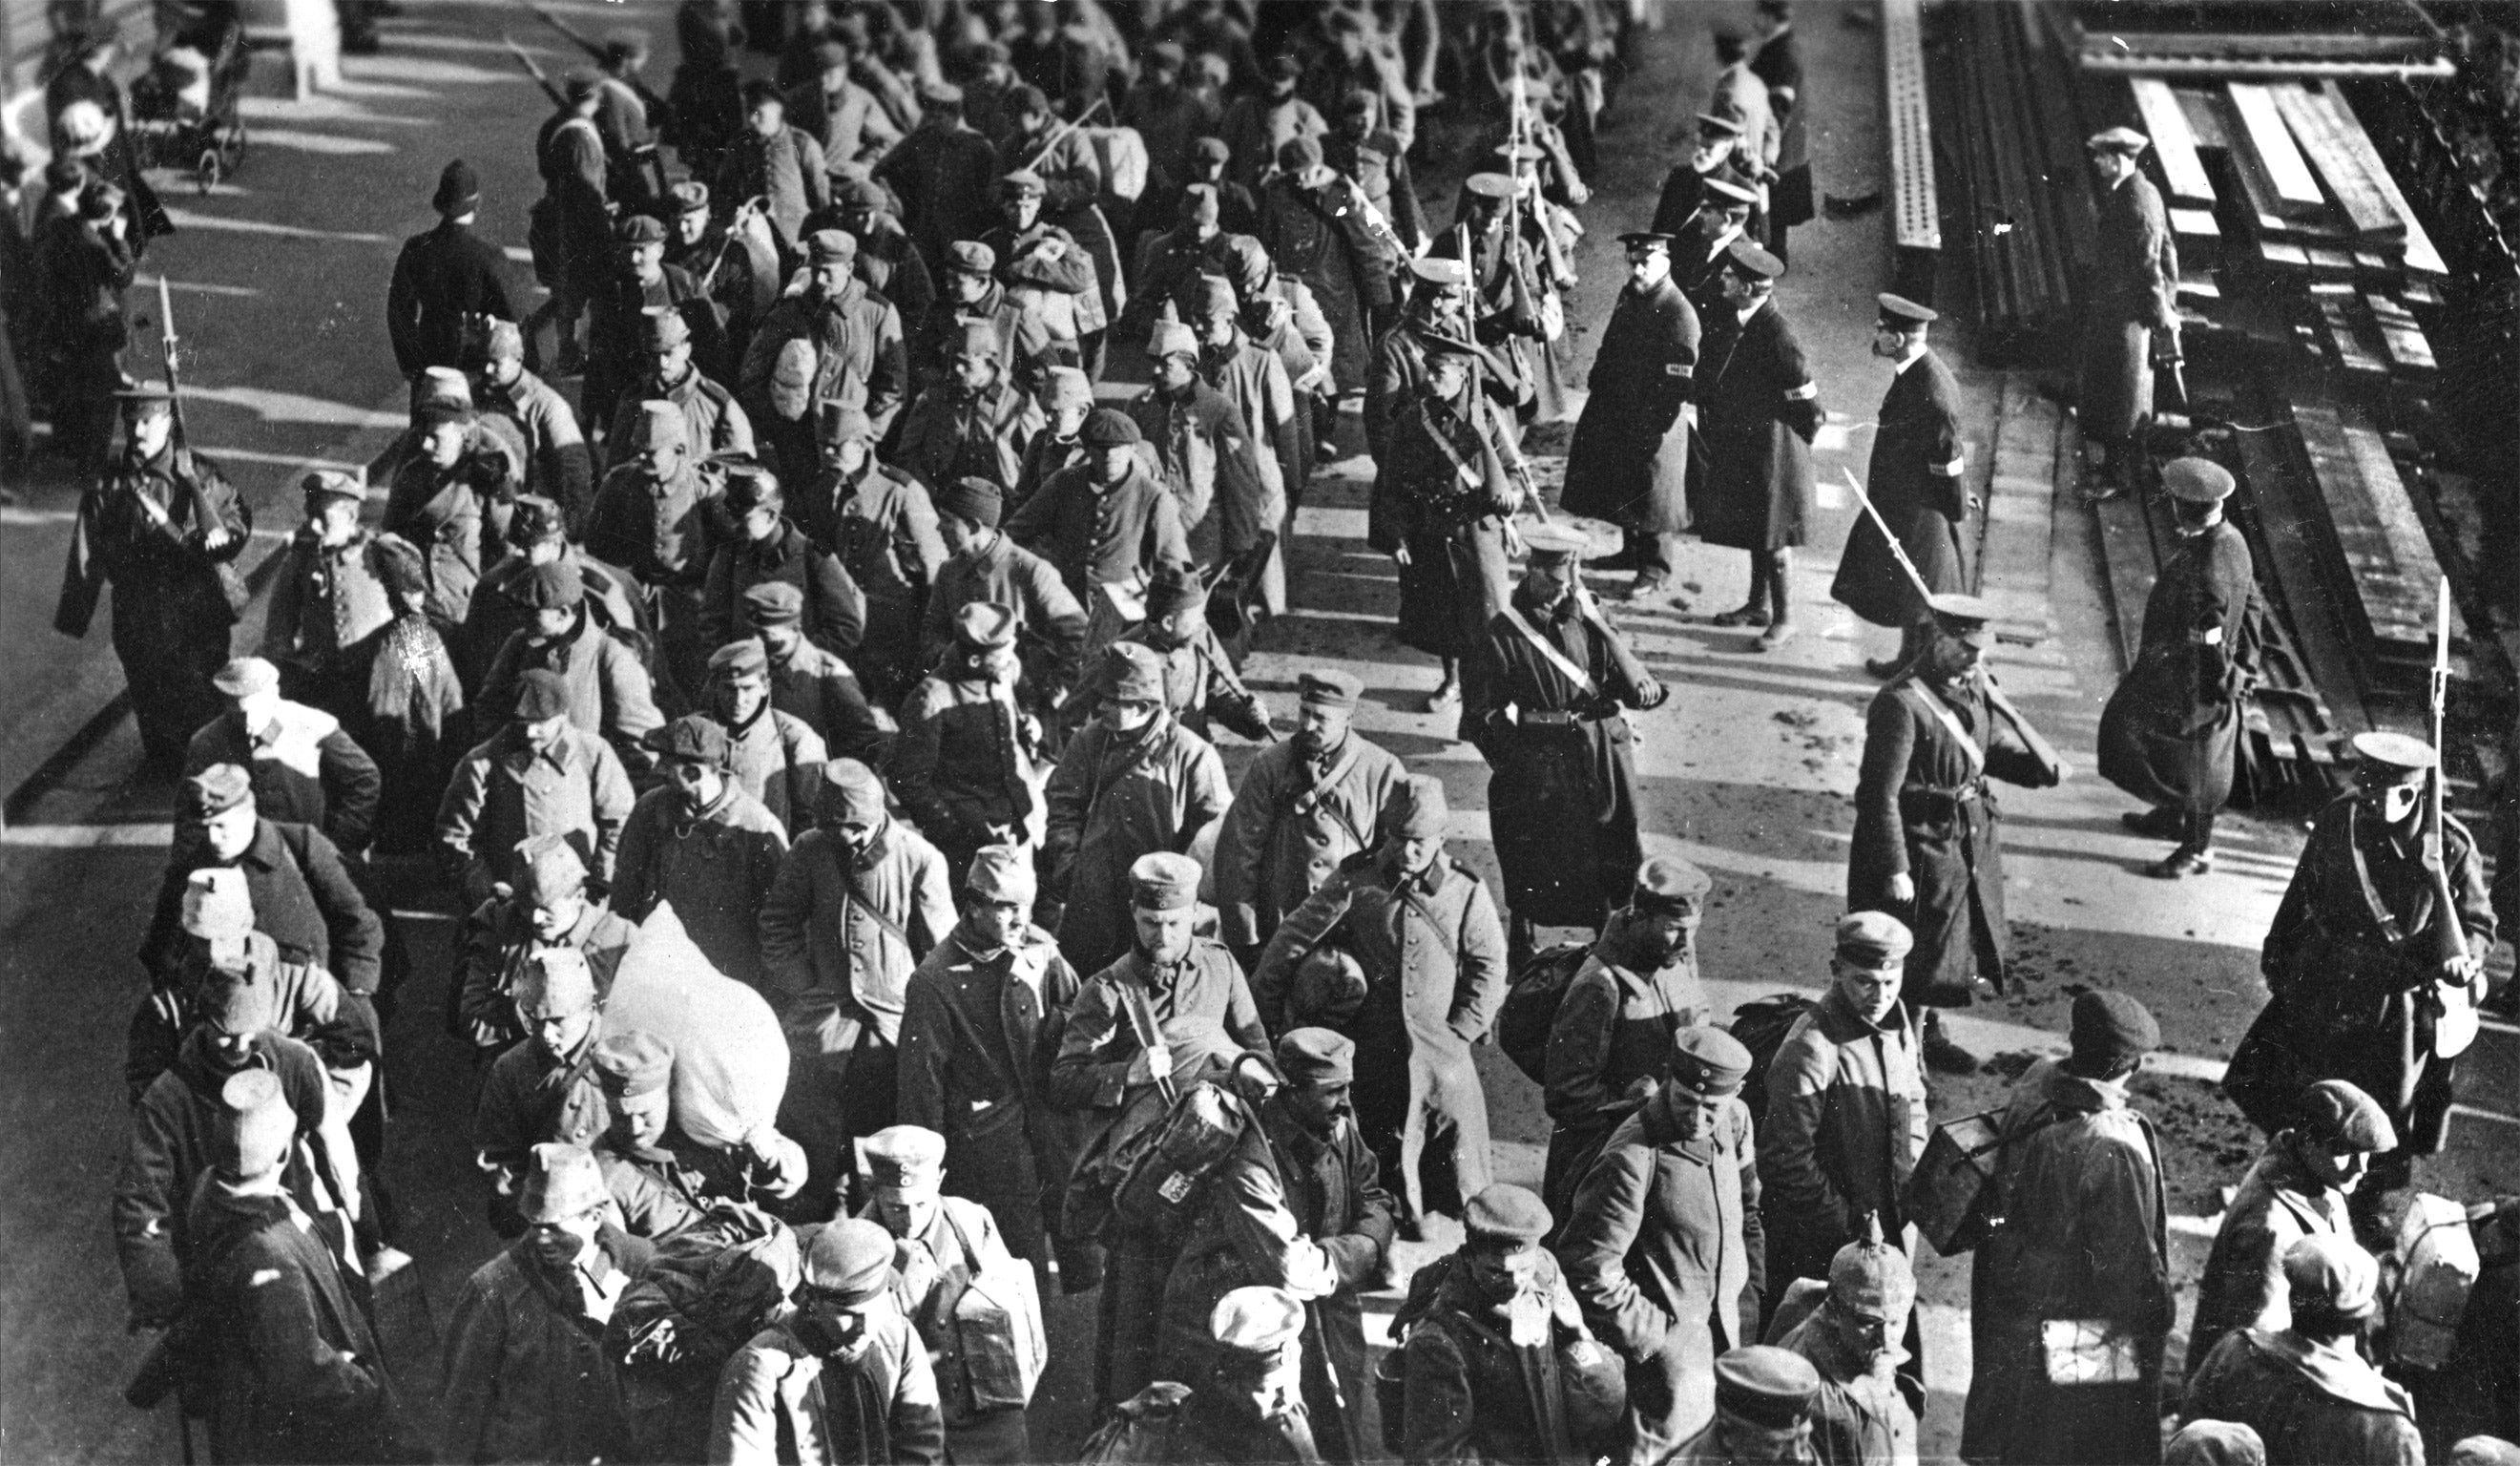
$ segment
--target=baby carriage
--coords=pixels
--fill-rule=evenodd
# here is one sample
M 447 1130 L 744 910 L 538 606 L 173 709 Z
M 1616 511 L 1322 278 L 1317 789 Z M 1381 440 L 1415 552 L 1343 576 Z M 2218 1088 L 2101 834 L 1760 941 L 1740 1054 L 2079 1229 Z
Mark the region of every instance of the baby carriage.
M 239 106 L 251 63 L 243 25 L 230 17 L 225 23 L 188 28 L 157 55 L 148 72 L 133 81 L 130 91 L 135 143 L 141 166 L 189 170 L 203 195 L 234 172 L 242 160 L 248 140 Z

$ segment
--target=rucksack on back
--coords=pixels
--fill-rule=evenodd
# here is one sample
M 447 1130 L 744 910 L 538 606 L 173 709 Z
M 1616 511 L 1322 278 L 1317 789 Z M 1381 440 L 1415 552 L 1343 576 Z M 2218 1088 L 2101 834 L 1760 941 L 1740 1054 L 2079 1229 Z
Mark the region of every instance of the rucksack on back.
M 1756 1122 L 1764 1123 L 1767 1099 L 1767 1075 L 1775 1057 L 1798 1019 L 1818 1005 L 1813 999 L 1787 991 L 1739 1005 L 1728 1030 L 1751 1054 L 1751 1065 L 1740 1095 Z
M 1092 127 L 1084 129 L 1102 175 L 1104 194 L 1121 201 L 1135 201 L 1143 195 L 1148 176 L 1149 159 L 1143 137 L 1134 127 L 1116 126 L 1103 128 Z
M 1537 952 L 1514 977 L 1499 1010 L 1494 1031 L 1499 1048 L 1534 1082 L 1546 1084 L 1546 1062 L 1551 1033 L 1569 985 L 1592 949 L 1589 942 L 1565 940 Z

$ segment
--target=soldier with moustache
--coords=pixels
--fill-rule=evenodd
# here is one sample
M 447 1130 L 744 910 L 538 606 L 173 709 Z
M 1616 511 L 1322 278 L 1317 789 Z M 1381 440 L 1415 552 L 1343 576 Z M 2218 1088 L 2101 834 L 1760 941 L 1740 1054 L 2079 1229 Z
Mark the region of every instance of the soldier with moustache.
M 634 435 L 650 401 L 666 401 L 677 410 L 696 457 L 751 456 L 756 452 L 756 438 L 749 416 L 729 387 L 706 374 L 697 357 L 698 338 L 686 314 L 677 308 L 652 307 L 639 312 L 637 343 L 644 355 L 644 370 L 628 378 L 608 418 L 603 444 L 604 462 L 615 472 L 638 451 L 640 440 Z
M 1542 1193 L 1555 1214 L 1569 1215 L 1577 1190 L 1608 1136 L 1670 1073 L 1677 1032 L 1711 1021 L 1713 1004 L 1699 978 L 1694 939 L 1712 883 L 1704 871 L 1678 857 L 1656 855 L 1643 861 L 1628 902 L 1614 914 L 1566 986 L 1548 1038 L 1544 1103 L 1552 1122 Z
M 1589 381 L 1591 392 L 1569 446 L 1562 505 L 1567 513 L 1610 521 L 1624 530 L 1625 547 L 1610 565 L 1638 572 L 1626 594 L 1636 599 L 1658 593 L 1670 580 L 1678 533 L 1689 526 L 1685 490 L 1701 335 L 1699 308 L 1685 292 L 1677 242 L 1660 232 L 1633 232 L 1623 236 L 1630 277 L 1602 333 Z
M 1906 966 L 1908 1001 L 1924 1008 L 1920 1055 L 1930 1067 L 1959 1074 L 1974 1073 L 1977 1061 L 1944 1032 L 1938 1010 L 1970 1005 L 1980 989 L 2002 990 L 2008 942 L 1999 806 L 1990 778 L 2032 788 L 2054 787 L 2070 770 L 2001 690 L 1981 664 L 1993 640 L 1991 608 L 1978 597 L 1937 593 L 1927 604 L 1933 630 L 1910 667 L 1875 695 L 1868 710 L 1847 886 L 1849 910 L 1880 910 L 1900 918 L 1914 939 Z
M 538 494 L 518 495 L 511 513 L 504 553 L 485 572 L 475 589 L 456 652 L 472 686 L 477 687 L 515 632 L 534 630 L 541 609 L 530 603 L 546 594 L 534 589 L 539 566 L 557 564 L 575 573 L 582 584 L 581 603 L 593 627 L 621 643 L 647 676 L 654 645 L 654 624 L 635 584 L 625 572 L 600 565 L 569 539 L 565 510 L 556 501 Z
M 126 445 L 119 461 L 80 497 L 54 619 L 56 631 L 77 639 L 86 633 L 102 591 L 112 584 L 112 641 L 126 675 L 145 758 L 169 773 L 180 763 L 187 740 L 220 706 L 209 679 L 230 658 L 231 629 L 248 596 L 233 563 L 251 535 L 251 511 L 212 462 L 175 439 L 173 399 L 163 389 L 141 387 L 113 393 L 122 406 Z
M 1924 585 L 1919 590 L 1870 515 L 1861 515 L 1851 528 L 1829 594 L 1868 623 L 1902 631 L 1897 657 L 1867 661 L 1868 672 L 1889 679 L 1914 661 L 1933 631 L 1926 597 L 1963 592 L 1966 580 L 1967 517 L 1980 506 L 1962 481 L 1965 457 L 1959 427 L 1959 392 L 1955 377 L 1926 341 L 1938 312 L 1895 295 L 1882 294 L 1870 350 L 1891 363 L 1894 378 L 1880 409 L 1864 491 Z
M 2230 472 L 2208 460 L 2184 456 L 2162 466 L 2160 479 L 2171 499 L 2179 545 L 2146 593 L 2142 645 L 2100 715 L 2100 775 L 2152 807 L 2120 817 L 2134 831 L 2178 842 L 2147 873 L 2174 880 L 2210 871 L 2215 812 L 2230 796 L 2241 730 L 2258 671 L 2262 603 L 2248 541 L 2224 516 L 2223 504 L 2236 485 Z
M 1415 399 L 1425 379 L 1429 341 L 1439 339 L 1474 344 L 1469 356 L 1473 386 L 1496 406 L 1511 410 L 1531 400 L 1530 388 L 1508 361 L 1477 344 L 1468 265 L 1461 259 L 1430 253 L 1408 262 L 1410 291 L 1397 323 L 1376 341 L 1366 384 L 1363 416 L 1369 450 L 1379 466 L 1386 461 L 1393 422 Z
M 794 840 L 814 825 L 813 792 L 831 756 L 820 734 L 795 715 L 781 711 L 772 705 L 767 652 L 759 638 L 744 637 L 720 648 L 710 658 L 709 711 L 726 731 L 729 747 L 729 772 L 737 785 L 766 807 Z
M 651 309 L 680 314 L 693 335 L 693 357 L 704 373 L 724 374 L 723 345 L 716 330 L 716 319 L 692 277 L 681 268 L 664 263 L 666 227 L 652 215 L 635 212 L 617 220 L 612 229 L 615 251 L 610 266 L 589 297 L 589 344 L 585 379 L 581 389 L 583 412 L 588 421 L 609 423 L 622 394 L 648 366 L 646 317 Z
M 1061 1205 L 1077 1137 L 1075 1116 L 1054 1105 L 1047 1081 L 1055 1044 L 1082 985 L 1049 934 L 1031 922 L 1038 884 L 1029 852 L 1015 845 L 989 845 L 973 852 L 960 886 L 960 919 L 913 972 L 904 994 L 896 1114 L 901 1123 L 937 1131 L 944 1139 L 943 1159 L 953 1191 L 987 1208 L 1013 1255 L 1042 1264 L 1057 1246 L 1067 1292 L 1082 1291 L 1093 1279 L 1067 1275 L 1077 1240 L 1060 1236 Z
M 641 741 L 663 722 L 649 674 L 630 646 L 600 623 L 587 599 L 588 571 L 562 558 L 525 567 L 525 574 L 503 577 L 505 598 L 525 612 L 529 619 L 508 637 L 483 673 L 476 705 L 497 717 L 514 708 L 521 676 L 533 670 L 549 671 L 562 678 L 567 691 L 569 722 L 580 731 L 603 738 L 631 769 L 646 770 L 651 762 Z
M 1826 1266 L 1824 1285 L 1805 1278 L 1791 1285 L 1800 1295 L 1820 1294 L 1808 1314 L 1795 1321 L 1790 1313 L 1804 1300 L 1790 1295 L 1774 1312 L 1768 1339 L 1809 1362 L 1819 1377 L 1808 1406 L 1813 1456 L 1819 1466 L 1898 1466 L 1915 1460 L 1922 1371 L 1900 1340 L 1913 1337 L 1914 1279 L 1905 1248 L 1881 1241 L 1877 1224 L 1840 1250 Z
M 920 622 L 929 589 L 948 553 L 938 530 L 930 487 L 904 471 L 877 462 L 872 421 L 841 404 L 825 403 L 818 407 L 825 467 L 801 496 L 801 521 L 808 536 L 834 555 L 865 597 L 867 625 L 857 656 L 881 690 L 899 690 L 914 681 L 921 664 Z
M 1117 637 L 1111 645 L 1140 645 L 1156 654 L 1164 707 L 1188 731 L 1212 740 L 1212 725 L 1221 725 L 1252 741 L 1270 742 L 1275 736 L 1268 705 L 1245 685 L 1207 615 L 1210 590 L 1205 574 L 1195 567 L 1174 563 L 1158 565 L 1145 594 L 1144 618 Z M 1107 659 L 1081 681 L 1061 711 L 1060 726 L 1079 726 L 1098 707 L 1118 667 Z
M 395 618 L 381 568 L 388 552 L 360 522 L 366 498 L 364 483 L 350 474 L 321 470 L 299 481 L 305 521 L 292 538 L 274 582 L 259 654 L 280 667 L 284 686 L 296 698 L 357 727 L 365 722 L 372 661 L 379 636 Z
M 1642 859 L 1639 832 L 1640 803 L 1627 708 L 1650 711 L 1669 696 L 1592 603 L 1580 582 L 1585 537 L 1573 530 L 1546 523 L 1523 532 L 1529 556 L 1524 578 L 1489 625 L 1480 703 L 1464 709 L 1463 724 L 1491 766 L 1490 799 L 1515 955 L 1528 956 L 1537 925 L 1600 927 L 1608 911 L 1625 902 Z
M 1080 659 L 1094 660 L 1135 617 L 1122 610 L 1123 603 L 1137 603 L 1157 565 L 1192 560 L 1182 501 L 1155 474 L 1141 451 L 1144 435 L 1135 418 L 1115 408 L 1096 408 L 1080 433 L 1089 453 L 1087 462 L 1058 474 L 1007 523 L 1005 533 L 1054 565 L 1088 618 Z
M 2378 1161 L 2357 1203 L 2375 1210 L 2378 1194 L 2407 1184 L 2414 1159 L 2440 1150 L 2458 1062 L 2439 1052 L 2443 1019 L 2453 1005 L 2471 1009 L 2483 985 L 2482 965 L 2498 934 L 2474 837 L 2457 818 L 2444 813 L 2441 834 L 2442 869 L 2434 870 L 2427 849 L 2425 782 L 2440 766 L 2434 749 L 2405 734 L 2370 732 L 2355 736 L 2356 788 L 2321 810 L 2262 945 L 2261 968 L 2272 996 L 2233 1054 L 2223 1087 L 2254 1124 L 2270 1133 L 2299 1122 L 2301 1101 L 2316 1078 L 2344 1078 L 2371 1096 L 2388 1115 L 2400 1144 Z
M 1299 673 L 1295 731 L 1289 739 L 1266 745 L 1252 760 L 1220 828 L 1212 860 L 1221 938 L 1247 969 L 1253 968 L 1280 924 L 1327 882 L 1343 861 L 1373 845 L 1383 810 L 1408 776 L 1400 760 L 1351 727 L 1363 682 L 1340 669 Z

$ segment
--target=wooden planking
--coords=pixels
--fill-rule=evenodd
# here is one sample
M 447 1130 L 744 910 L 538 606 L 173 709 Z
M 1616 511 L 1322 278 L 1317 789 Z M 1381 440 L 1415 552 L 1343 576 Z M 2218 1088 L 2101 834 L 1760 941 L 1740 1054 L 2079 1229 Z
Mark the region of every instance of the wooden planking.
M 2436 280 L 2446 280 L 2449 274 L 2445 262 L 2336 82 L 2329 80 L 2318 97 L 2337 121 L 2336 139 L 2354 154 L 2366 175 L 2405 224 L 2405 263 L 2408 271 Z
M 2131 80 L 2134 99 L 2167 181 L 2172 202 L 2211 208 L 2216 196 L 2197 154 L 2197 141 L 2188 124 L 2186 114 L 2168 84 L 2155 78 L 2140 77 Z
M 2335 407 L 2295 400 L 2293 414 L 2336 548 L 2344 562 L 2343 583 L 2353 589 L 2352 603 L 2360 610 L 2361 650 L 2373 662 L 2403 662 L 2411 654 L 2419 658 L 2426 643 L 2431 606 L 2431 579 L 2415 582 L 2398 559 L 2397 548 Z M 2389 481 L 2403 499 L 2404 489 L 2392 474 Z M 2350 631 L 2357 618 L 2346 618 Z
M 2010 373 L 2004 381 L 1998 431 L 1985 496 L 1986 533 L 1979 564 L 1979 591 L 1996 608 L 1998 636 L 2016 643 L 2034 645 L 2051 635 L 2049 578 L 2056 447 L 2060 414 L 2055 402 L 2038 391 L 2031 377 Z
M 2349 375 L 2369 379 L 2386 379 L 2389 370 L 2388 362 L 2363 341 L 2342 298 L 2321 298 L 2318 305 L 2334 359 Z
M 2355 406 L 2348 405 L 2339 413 L 2346 442 L 2399 572 L 2425 609 L 2422 620 L 2425 647 L 2429 650 L 2434 588 L 2443 573 L 2408 484 L 2403 479 L 2381 434 L 2371 429 Z M 2454 598 L 2450 614 L 2452 645 L 2462 644 L 2465 636 L 2461 612 Z
M 2141 508 L 2132 493 L 2122 493 L 2094 507 L 2114 612 L 2113 623 L 2121 668 L 2132 668 L 2140 648 L 2146 599 L 2158 573 Z
M 2324 513 L 2309 502 L 2298 477 L 2277 451 L 2272 435 L 2242 433 L 2235 435 L 2241 457 L 2243 490 L 2249 497 L 2265 546 L 2272 579 L 2312 690 L 2323 704 L 2340 737 L 2368 728 L 2357 662 L 2340 608 L 2329 593 L 2329 553 L 2316 527 Z
M 2427 338 L 2408 308 L 2398 299 L 2377 294 L 2366 294 L 2363 298 L 2370 311 L 2392 364 L 2400 373 L 2419 381 L 2431 379 L 2437 372 L 2437 363 Z
M 2359 157 L 2337 135 L 2339 129 L 2334 115 L 2299 83 L 2285 83 L 2270 89 L 2281 116 L 2328 188 L 2357 235 L 2367 241 L 2404 239 L 2406 224 L 2368 177 Z
M 2281 213 L 2315 214 L 2326 206 L 2317 179 L 2299 151 L 2283 121 L 2269 86 L 2257 83 L 2231 82 L 2225 89 L 2242 125 L 2249 150 L 2255 153 L 2273 188 Z
M 2221 98 L 2216 94 L 2198 88 L 2174 88 L 2173 95 L 2179 104 L 2196 147 L 2200 150 L 2218 152 L 2228 151 L 2229 147 L 2227 125 L 2221 108 Z

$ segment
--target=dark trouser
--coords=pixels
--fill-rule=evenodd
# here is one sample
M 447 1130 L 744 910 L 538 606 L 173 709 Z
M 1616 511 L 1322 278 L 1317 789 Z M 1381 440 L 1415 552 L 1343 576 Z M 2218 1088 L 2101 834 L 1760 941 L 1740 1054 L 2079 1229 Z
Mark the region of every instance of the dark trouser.
M 778 1128 L 803 1148 L 809 1168 L 806 1184 L 783 1210 L 790 1216 L 820 1221 L 832 1216 L 834 1206 L 845 1201 L 854 1168 L 853 1140 L 890 1125 L 896 1113 L 898 1061 L 896 1048 L 870 1026 L 859 1030 L 845 1047 L 832 1050 L 795 1028 L 790 1028 L 791 1073 L 777 1120 Z
M 231 655 L 231 626 L 225 615 L 189 597 L 158 595 L 149 586 L 116 584 L 113 593 L 112 643 L 122 665 L 146 758 L 170 768 L 180 765 L 191 735 L 224 710 L 226 701 L 209 683 Z
M 1165 1284 L 1180 1256 L 1179 1248 L 1131 1238 L 1110 1246 L 1097 1319 L 1096 1393 L 1098 1419 L 1108 1416 L 1113 1408 L 1152 1383 Z
M 1791 547 L 1780 547 L 1773 550 L 1752 550 L 1747 552 L 1749 567 L 1749 590 L 1745 603 L 1746 607 L 1766 613 L 1774 623 L 1790 618 Z
M 1673 573 L 1676 549 L 1680 536 L 1675 533 L 1651 533 L 1628 528 L 1624 533 L 1624 552 L 1634 558 L 1639 579 L 1668 579 Z

